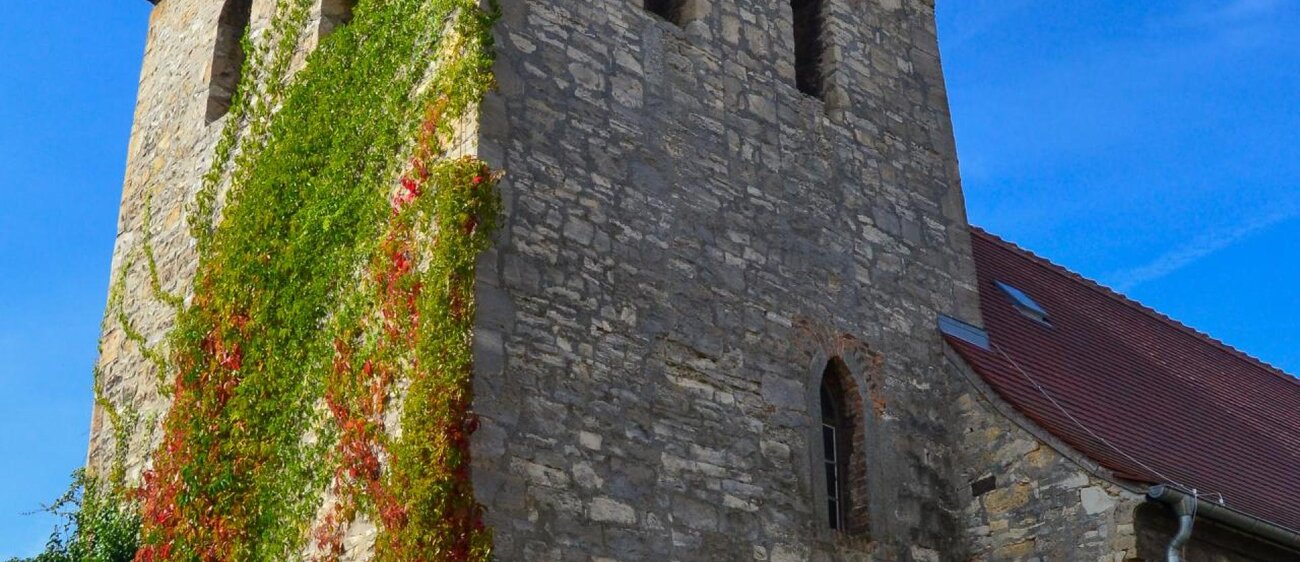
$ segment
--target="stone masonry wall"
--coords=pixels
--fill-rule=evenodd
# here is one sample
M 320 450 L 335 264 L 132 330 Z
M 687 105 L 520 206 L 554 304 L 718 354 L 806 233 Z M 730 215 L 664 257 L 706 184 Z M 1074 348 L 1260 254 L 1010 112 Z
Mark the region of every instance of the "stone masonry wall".
M 503 233 L 481 268 L 477 341 L 477 400 L 484 425 L 475 438 L 475 477 L 501 561 L 771 560 L 775 562 L 847 560 L 964 560 L 963 520 L 955 488 L 954 377 L 945 371 L 935 317 L 942 312 L 979 322 L 967 233 L 930 2 L 918 0 L 826 0 L 832 72 L 826 103 L 795 89 L 790 2 L 693 0 L 685 29 L 645 12 L 639 0 L 502 0 L 503 18 L 497 29 L 499 91 L 484 104 L 479 154 L 508 173 L 502 187 L 507 207 Z M 868 450 L 870 533 L 852 537 L 823 530 L 824 508 L 814 499 L 817 378 L 832 355 L 872 356 L 883 358 L 879 370 L 863 359 L 849 364 L 871 410 L 860 446 Z
M 1138 558 L 1134 517 L 1135 511 L 1146 498 L 1097 475 L 1099 471 L 1081 456 L 1062 454 L 1066 447 L 1058 442 L 1048 443 L 1049 435 L 1027 431 L 1030 422 L 1019 416 L 973 373 L 959 366 L 967 389 L 956 401 L 964 445 L 962 500 L 966 525 L 970 536 L 972 561 L 989 562 L 1040 561 L 1121 562 L 1164 558 Z M 954 365 L 961 360 L 953 354 Z
M 184 296 L 189 290 L 197 259 L 185 218 L 185 207 L 201 185 L 225 119 L 208 124 L 206 116 L 221 2 L 213 0 L 166 0 L 155 5 L 150 20 L 123 189 L 111 274 L 122 286 L 122 313 L 151 346 L 159 346 L 172 324 L 172 309 L 153 296 L 150 276 L 143 253 L 146 200 L 152 198 L 152 244 L 162 290 Z M 159 374 L 114 317 L 104 324 L 99 362 L 104 397 L 121 411 L 136 410 L 142 417 L 135 429 L 128 458 L 128 476 L 137 479 L 160 433 L 155 429 L 169 402 L 159 394 Z M 87 466 L 100 470 L 107 468 L 113 455 L 113 433 L 105 410 L 97 404 L 93 414 Z M 269 23 L 276 5 L 273 0 L 254 0 L 251 18 L 254 33 L 260 33 Z M 320 17 L 319 5 L 313 12 L 296 64 L 317 43 Z
M 210 73 L 221 2 L 169 0 L 152 9 L 125 178 L 112 267 L 113 280 L 122 279 L 122 312 L 154 347 L 161 342 L 172 321 L 172 310 L 152 296 L 149 273 L 142 255 L 146 199 L 152 196 L 152 242 L 163 290 L 184 293 L 192 276 L 196 259 L 186 227 L 183 208 L 198 187 L 202 174 L 206 171 L 222 122 L 207 125 L 205 118 Z M 120 409 L 137 409 L 145 416 L 128 458 L 130 475 L 137 476 L 152 445 L 152 429 L 168 405 L 158 392 L 159 375 L 114 317 L 105 322 L 99 361 L 104 397 Z M 104 409 L 97 405 L 92 420 L 88 465 L 102 470 L 110 463 L 113 437 Z
M 498 30 L 500 91 L 485 106 L 476 150 L 507 172 L 505 232 L 481 270 L 477 406 L 486 420 L 475 441 L 475 474 L 502 560 L 965 560 L 958 491 L 953 377 L 945 372 L 934 318 L 941 312 L 979 323 L 964 211 L 935 36 L 932 3 L 924 0 L 826 0 L 828 40 L 826 101 L 804 97 L 794 87 L 792 18 L 789 3 L 694 0 L 685 30 L 644 12 L 637 0 L 502 0 L 504 18 Z M 196 264 L 183 213 L 207 168 L 223 121 L 204 121 L 220 1 L 164 0 L 151 17 L 112 273 L 124 278 L 123 312 L 152 346 L 161 342 L 172 320 L 169 308 L 150 295 L 149 273 L 140 257 L 146 200 L 153 198 L 152 242 L 164 291 L 186 294 Z M 815 454 L 817 379 L 831 356 L 845 357 L 868 413 L 860 444 L 867 455 L 869 532 L 850 537 L 823 529 Z M 148 361 L 116 322 L 106 322 L 100 366 L 106 399 L 146 416 L 133 441 L 128 473 L 137 477 L 157 436 L 152 429 L 167 407 Z M 107 466 L 112 441 L 103 410 L 96 410 L 88 460 L 92 469 Z M 253 2 L 254 33 L 268 24 L 273 0 Z M 352 555 L 364 556 L 367 532 L 359 528 Z

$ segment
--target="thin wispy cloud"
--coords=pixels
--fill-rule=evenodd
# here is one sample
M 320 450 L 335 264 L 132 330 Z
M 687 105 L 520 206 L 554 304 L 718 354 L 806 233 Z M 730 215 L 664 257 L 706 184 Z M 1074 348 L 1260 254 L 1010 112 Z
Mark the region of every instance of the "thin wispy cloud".
M 1292 203 L 1255 217 L 1231 227 L 1208 232 L 1168 251 L 1145 264 L 1109 275 L 1110 285 L 1121 292 L 1129 291 L 1141 285 L 1163 278 L 1274 226 L 1300 216 L 1300 204 Z

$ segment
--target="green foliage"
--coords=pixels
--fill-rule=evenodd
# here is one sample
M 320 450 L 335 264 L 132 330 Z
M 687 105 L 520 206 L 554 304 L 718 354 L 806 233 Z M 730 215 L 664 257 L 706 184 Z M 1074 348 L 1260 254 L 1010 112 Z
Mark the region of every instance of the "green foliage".
M 143 251 L 155 298 L 179 309 L 162 358 L 152 349 L 150 360 L 166 373 L 173 405 L 163 422 L 163 439 L 144 481 L 141 561 L 279 561 L 299 558 L 309 535 L 330 560 L 341 525 L 362 513 L 381 524 L 376 557 L 388 560 L 484 560 L 491 548 L 468 478 L 468 435 L 472 432 L 470 351 L 475 257 L 486 247 L 499 209 L 492 174 L 474 159 L 448 159 L 444 149 L 457 121 L 475 107 L 492 83 L 491 15 L 474 0 L 361 0 L 351 23 L 328 36 L 291 80 L 287 71 L 305 21 L 309 0 L 281 0 L 269 32 L 256 44 L 247 41 L 244 79 L 226 123 L 213 166 L 187 215 L 200 254 L 192 298 L 187 302 L 161 292 L 149 246 Z M 327 485 L 346 497 L 326 529 L 311 529 Z M 393 442 L 382 414 L 402 386 L 410 389 L 402 401 L 402 439 Z
M 378 523 L 377 561 L 486 561 L 492 546 L 469 480 L 469 436 L 477 426 L 472 406 L 471 353 L 476 257 L 488 246 L 500 209 L 493 172 L 474 158 L 449 158 L 446 149 L 461 118 L 472 112 L 493 83 L 491 27 L 496 15 L 473 0 L 360 0 L 351 23 L 325 38 L 296 75 L 289 73 L 314 0 L 279 0 L 270 28 L 255 42 L 244 38 L 245 67 L 209 171 L 186 216 L 200 258 L 190 298 L 164 291 L 152 242 L 152 189 L 146 196 L 141 244 L 127 254 L 111 287 L 105 322 L 115 322 L 157 375 L 173 404 L 162 421 L 162 440 L 138 490 L 125 486 L 126 449 L 140 421 L 134 411 L 122 411 L 102 394 L 102 372 L 95 370 L 96 401 L 115 430 L 117 450 L 110 473 L 96 478 L 77 472 L 72 489 L 49 509 L 64 518 L 44 553 L 26 562 L 292 561 L 313 550 L 317 561 L 337 560 L 346 523 L 362 515 Z M 140 262 L 148 270 L 148 296 L 176 311 L 175 323 L 163 344 L 151 344 L 123 307 L 127 273 Z M 401 438 L 384 413 L 400 409 Z M 328 487 L 338 499 L 333 506 L 321 505 Z
M 73 474 L 73 484 L 66 493 L 46 509 L 62 520 L 60 527 L 52 534 L 43 552 L 34 557 L 26 559 L 11 558 L 10 562 L 132 562 L 137 551 L 141 521 L 137 507 L 122 490 L 103 484 L 79 470 Z

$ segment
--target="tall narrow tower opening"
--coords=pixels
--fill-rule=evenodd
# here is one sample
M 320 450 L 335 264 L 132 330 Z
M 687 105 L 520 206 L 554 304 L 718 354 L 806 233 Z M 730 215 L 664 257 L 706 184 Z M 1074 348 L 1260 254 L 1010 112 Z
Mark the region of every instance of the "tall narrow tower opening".
M 824 91 L 824 53 L 825 49 L 824 30 L 824 11 L 823 0 L 791 0 L 794 27 L 796 84 L 799 90 L 808 95 L 821 98 Z
M 228 113 L 235 92 L 239 84 L 245 55 L 241 42 L 242 38 L 250 23 L 252 0 L 226 0 L 219 16 L 210 77 L 209 92 L 206 115 L 208 123 L 214 122 Z
M 645 0 L 644 7 L 647 10 L 677 25 L 683 25 L 687 0 Z
M 335 29 L 351 22 L 353 15 L 353 11 L 356 4 L 356 0 L 322 0 L 321 9 L 321 19 L 319 29 L 321 37 L 327 35 Z

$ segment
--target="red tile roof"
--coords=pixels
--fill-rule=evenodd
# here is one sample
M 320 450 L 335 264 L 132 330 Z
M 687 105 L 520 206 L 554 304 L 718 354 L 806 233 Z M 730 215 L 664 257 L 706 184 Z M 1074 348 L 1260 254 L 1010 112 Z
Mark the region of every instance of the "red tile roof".
M 1123 478 L 1149 484 L 1175 484 L 1215 501 L 1220 493 L 1228 507 L 1291 529 L 1300 529 L 1300 381 L 1224 344 L 977 228 L 972 237 L 983 315 L 992 346 L 987 350 L 950 336 L 949 343 L 999 395 L 1038 425 Z M 1020 313 L 997 282 L 1004 282 L 1021 290 L 1047 310 L 1051 325 L 1046 326 Z

